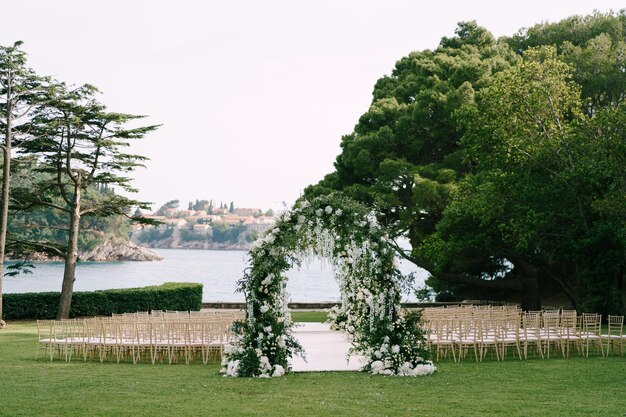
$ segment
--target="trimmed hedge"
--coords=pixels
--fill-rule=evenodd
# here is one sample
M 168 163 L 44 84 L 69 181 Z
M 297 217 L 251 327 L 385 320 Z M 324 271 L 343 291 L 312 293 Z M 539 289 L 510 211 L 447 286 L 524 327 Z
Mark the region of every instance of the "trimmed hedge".
M 203 284 L 194 283 L 177 283 L 169 282 L 161 285 L 138 288 L 104 290 L 89 292 L 77 292 L 73 293 L 70 317 L 97 316 L 108 316 L 114 313 L 119 313 L 156 310 L 174 310 L 178 311 L 193 310 L 200 310 L 202 303 Z M 52 319 L 56 318 L 60 296 L 60 292 L 44 292 L 40 293 L 19 293 L 3 294 L 3 311 L 5 320 L 26 319 Z

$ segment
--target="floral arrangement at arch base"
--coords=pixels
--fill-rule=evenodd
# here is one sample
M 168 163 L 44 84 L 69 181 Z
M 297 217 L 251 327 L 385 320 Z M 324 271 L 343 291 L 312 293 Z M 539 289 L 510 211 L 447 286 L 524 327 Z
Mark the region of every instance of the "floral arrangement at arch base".
M 342 293 L 342 307 L 333 314 L 342 318 L 341 327 L 350 335 L 353 345 L 351 352 L 365 356 L 368 360 L 363 370 L 377 374 L 410 376 L 427 375 L 435 372 L 421 327 L 419 313 L 401 314 L 400 304 L 402 276 L 397 269 L 395 255 L 384 229 L 380 227 L 375 213 L 358 203 L 338 194 L 331 194 L 308 201 L 299 201 L 291 211 L 283 213 L 272 228 L 267 230 L 250 252 L 250 266 L 238 284 L 238 290 L 244 293 L 247 305 L 246 318 L 234 324 L 233 330 L 236 335 L 236 343 L 226 348 L 221 371 L 230 376 L 265 377 L 279 377 L 289 371 L 289 358 L 304 351 L 292 334 L 292 325 L 287 306 L 286 278 L 285 271 L 316 256 L 331 261 Z

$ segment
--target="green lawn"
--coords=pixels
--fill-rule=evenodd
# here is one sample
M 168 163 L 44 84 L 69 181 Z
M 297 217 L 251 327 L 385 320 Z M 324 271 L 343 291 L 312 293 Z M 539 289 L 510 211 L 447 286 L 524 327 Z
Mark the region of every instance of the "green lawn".
M 513 416 L 624 416 L 626 412 L 626 358 L 621 356 L 519 361 L 509 358 L 506 362 L 488 361 L 478 365 L 470 360 L 457 364 L 444 361 L 439 364 L 439 371 L 432 376 L 417 378 L 386 377 L 347 372 L 292 374 L 273 380 L 225 378 L 218 374 L 219 365 L 124 364 L 73 361 L 69 363 L 59 361 L 35 360 L 36 328 L 32 322 L 10 322 L 8 328 L 0 332 L 0 416 L 294 416 L 479 416 L 490 415 Z M 315 318 L 307 312 L 302 318 Z

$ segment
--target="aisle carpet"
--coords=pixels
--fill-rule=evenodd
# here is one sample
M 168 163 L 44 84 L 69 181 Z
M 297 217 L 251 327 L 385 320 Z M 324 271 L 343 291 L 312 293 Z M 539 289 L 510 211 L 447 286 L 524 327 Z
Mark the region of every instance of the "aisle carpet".
M 359 371 L 365 362 L 365 358 L 358 355 L 353 355 L 347 358 L 348 352 L 352 345 L 344 333 L 331 330 L 329 324 L 319 323 L 296 323 L 294 330 L 294 336 L 299 340 L 305 351 L 306 363 L 301 357 L 297 356 L 291 359 L 290 363 L 294 372 L 327 371 Z

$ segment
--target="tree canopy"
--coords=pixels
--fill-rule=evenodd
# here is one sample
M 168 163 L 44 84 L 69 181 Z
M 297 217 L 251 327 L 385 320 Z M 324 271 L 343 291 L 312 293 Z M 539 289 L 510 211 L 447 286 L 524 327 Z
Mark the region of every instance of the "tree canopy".
M 525 308 L 535 308 L 548 302 L 572 304 L 578 308 L 607 312 L 623 311 L 625 296 L 624 274 L 626 258 L 624 157 L 624 103 L 626 84 L 626 17 L 623 12 L 570 18 L 553 24 L 542 24 L 498 40 L 474 22 L 461 22 L 454 37 L 443 38 L 436 49 L 414 52 L 398 61 L 390 76 L 382 77 L 374 87 L 372 104 L 350 134 L 343 136 L 334 172 L 304 191 L 306 198 L 339 190 L 379 211 L 381 220 L 395 238 L 407 237 L 412 245 L 409 252 L 396 247 L 398 253 L 431 273 L 429 282 L 440 298 L 520 300 Z

